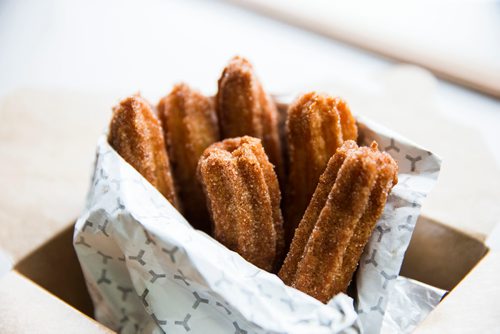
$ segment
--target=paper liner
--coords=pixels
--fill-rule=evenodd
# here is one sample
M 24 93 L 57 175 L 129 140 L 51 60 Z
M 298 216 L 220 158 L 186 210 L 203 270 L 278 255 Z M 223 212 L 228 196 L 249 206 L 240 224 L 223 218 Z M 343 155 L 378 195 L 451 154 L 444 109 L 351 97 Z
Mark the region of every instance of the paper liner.
M 411 334 L 417 327 L 439 303 L 447 291 L 421 283 L 417 281 L 401 276 L 399 276 L 396 280 L 392 289 L 386 311 L 382 326 L 382 333 L 387 334 Z
M 380 148 L 391 154 L 399 165 L 399 183 L 394 188 L 383 213 L 362 256 L 356 278 L 356 292 L 354 300 L 344 294 L 339 294 L 326 305 L 303 293 L 287 286 L 275 275 L 259 269 L 202 232 L 193 229 L 159 192 L 109 146 L 105 136 L 101 137 L 98 144 L 95 168 L 85 210 L 75 224 L 74 243 L 95 308 L 96 320 L 122 333 L 298 333 L 379 332 L 393 285 L 398 275 L 422 202 L 436 181 L 440 166 L 440 159 L 431 153 L 414 145 L 400 136 L 367 120 L 358 118 L 362 142 L 367 144 L 376 139 Z

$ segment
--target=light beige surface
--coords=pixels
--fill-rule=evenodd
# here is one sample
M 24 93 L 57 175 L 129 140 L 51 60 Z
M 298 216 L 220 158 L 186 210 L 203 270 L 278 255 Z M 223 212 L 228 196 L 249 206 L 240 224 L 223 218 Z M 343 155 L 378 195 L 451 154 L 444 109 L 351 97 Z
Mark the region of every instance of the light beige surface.
M 497 1 L 483 2 L 460 1 L 456 2 L 400 1 L 391 0 L 375 1 L 362 1 L 298 0 L 294 1 L 280 0 L 271 1 L 261 0 L 231 0 L 231 1 L 287 22 L 388 57 L 401 61 L 424 66 L 440 76 L 500 98 L 500 42 L 500 14 Z
M 83 207 L 91 172 L 97 138 L 104 128 L 110 113 L 110 106 L 114 103 L 114 99 L 63 92 L 55 93 L 25 90 L 13 94 L 0 101 L 0 183 L 3 189 L 0 193 L 0 249 L 4 250 L 16 262 L 74 221 Z
M 446 297 L 428 317 L 415 333 L 421 334 L 426 333 L 498 333 L 499 329 L 500 309 L 500 286 L 498 283 L 500 280 L 500 254 L 496 253 L 489 253 L 485 257 L 448 297 Z
M 84 315 L 50 294 L 16 272 L 12 271 L 0 279 L 0 294 L 1 298 L 0 307 L 0 333 L 5 334 L 11 334 L 34 333 L 40 334 L 67 333 L 86 333 L 90 334 L 95 333 L 113 333 L 113 332 Z

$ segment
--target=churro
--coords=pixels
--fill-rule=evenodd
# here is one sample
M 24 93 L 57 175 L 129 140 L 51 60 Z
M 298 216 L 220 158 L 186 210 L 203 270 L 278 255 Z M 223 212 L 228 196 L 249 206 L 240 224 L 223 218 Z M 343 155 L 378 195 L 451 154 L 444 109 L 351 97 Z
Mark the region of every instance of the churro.
M 329 161 L 311 201 L 295 233 L 290 250 L 279 274 L 285 283 L 307 293 L 325 303 L 336 294 L 346 290 L 363 250 L 384 207 L 389 191 L 397 181 L 397 165 L 389 155 L 379 152 L 375 143 L 370 147 L 359 147 L 352 141 L 346 141 L 343 145 Z
M 183 211 L 186 218 L 195 228 L 210 232 L 210 222 L 202 188 L 196 177 L 196 170 L 199 159 L 205 149 L 211 144 L 219 140 L 219 132 L 213 98 L 206 97 L 184 84 L 176 84 L 168 96 L 160 100 L 157 108 L 159 117 L 162 123 L 173 173 L 178 186 L 179 196 L 183 206 Z
M 282 259 L 284 244 L 283 226 L 280 208 L 280 192 L 276 175 L 266 155 L 259 139 L 246 136 L 238 138 L 228 139 L 214 144 L 207 148 L 200 159 L 198 166 L 198 176 L 203 186 L 212 220 L 214 237 L 230 249 L 236 251 L 248 261 L 265 270 L 272 271 Z
M 348 106 L 342 99 L 314 92 L 310 92 L 299 97 L 289 108 L 286 126 L 288 151 L 288 179 L 285 196 L 284 211 L 286 224 L 285 228 L 286 238 L 289 243 L 294 232 L 308 205 L 314 192 L 320 176 L 323 172 L 330 158 L 345 140 L 357 140 L 357 126 Z
M 119 105 L 114 108 L 109 130 L 108 143 L 119 153 L 121 157 L 131 165 L 165 196 L 165 198 L 179 210 L 181 208 L 175 191 L 174 182 L 171 173 L 169 159 L 166 150 L 161 126 L 159 121 L 150 106 L 148 102 L 138 95 L 133 95 L 121 101 Z
M 276 172 L 280 181 L 284 179 L 284 172 L 283 168 L 281 146 L 278 129 L 278 116 L 275 104 L 264 90 L 255 75 L 252 65 L 245 59 L 241 57 L 233 57 L 224 70 L 218 82 L 218 90 L 216 98 L 216 108 L 219 120 L 219 124 L 222 138 L 229 138 L 247 135 L 260 138 L 270 161 L 274 164 Z
M 331 289 L 333 291 L 345 291 L 349 285 L 365 246 L 368 241 L 377 221 L 382 214 L 388 196 L 392 188 L 397 182 L 397 177 L 398 167 L 396 163 L 389 154 L 384 152 L 377 154 L 377 162 L 378 176 L 376 182 L 372 191 L 365 211 L 359 221 L 350 242 L 343 259 L 343 273 L 339 279 L 335 281 Z
M 346 141 L 342 147 L 338 149 L 336 153 L 330 160 L 324 172 L 320 178 L 314 194 L 308 207 L 299 225 L 295 231 L 290 248 L 284 263 L 279 273 L 280 278 L 288 285 L 292 285 L 299 261 L 300 261 L 307 243 L 322 210 L 326 203 L 328 196 L 332 189 L 337 177 L 338 172 L 344 161 L 348 153 L 357 148 L 357 145 L 351 141 Z

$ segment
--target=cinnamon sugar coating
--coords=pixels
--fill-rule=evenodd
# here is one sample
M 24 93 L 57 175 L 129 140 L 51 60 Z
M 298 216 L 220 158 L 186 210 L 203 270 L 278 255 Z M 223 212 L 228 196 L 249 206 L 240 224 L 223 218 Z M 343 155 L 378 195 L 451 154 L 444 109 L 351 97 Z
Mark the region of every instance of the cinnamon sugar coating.
M 335 98 L 328 95 L 311 92 L 301 96 L 289 107 L 286 127 L 288 151 L 288 176 L 285 196 L 284 211 L 286 224 L 285 228 L 286 238 L 289 243 L 292 239 L 295 229 L 299 223 L 313 195 L 320 176 L 325 169 L 330 158 L 345 140 L 357 140 L 357 128 L 356 123 L 345 101 L 339 98 Z
M 382 214 L 389 194 L 393 186 L 397 184 L 397 180 L 398 166 L 391 156 L 385 152 L 377 152 L 376 156 L 377 162 L 377 170 L 378 176 L 369 198 L 366 208 L 355 229 L 344 256 L 342 266 L 343 268 L 342 273 L 331 288 L 332 291 L 345 291 L 350 283 L 364 249 L 375 227 L 375 224 Z M 372 144 L 372 149 L 376 149 L 376 145 Z
M 280 208 L 280 193 L 277 178 L 259 140 L 248 136 L 229 139 L 214 144 L 207 148 L 200 159 L 198 166 L 198 176 L 203 186 L 206 195 L 208 207 L 212 217 L 214 237 L 230 249 L 237 252 L 248 261 L 265 270 L 272 271 L 282 259 L 284 246 L 283 225 Z
M 290 250 L 279 273 L 284 282 L 326 303 L 336 294 L 346 290 L 358 263 L 362 252 L 384 207 L 391 188 L 397 181 L 397 165 L 389 155 L 379 152 L 375 143 L 370 147 L 359 147 L 352 141 L 346 141 L 343 145 L 329 161 L 306 212 L 295 233 Z
M 133 95 L 123 100 L 114 108 L 112 118 L 109 129 L 108 141 L 113 148 L 119 153 L 121 157 L 131 165 L 165 196 L 165 198 L 179 210 L 181 208 L 176 193 L 170 167 L 169 159 L 166 152 L 164 139 L 161 126 L 159 121 L 148 102 L 138 95 Z
M 350 140 L 344 144 L 330 160 L 325 171 L 320 178 L 313 197 L 299 225 L 295 231 L 293 239 L 288 253 L 284 263 L 279 273 L 280 278 L 288 285 L 293 284 L 298 265 L 300 261 L 307 243 L 322 210 L 325 205 L 337 177 L 338 172 L 348 154 L 358 146 Z
M 280 182 L 284 177 L 281 147 L 278 128 L 278 115 L 276 106 L 270 97 L 263 89 L 255 74 L 252 66 L 248 60 L 239 56 L 232 58 L 224 70 L 218 82 L 218 91 L 216 97 L 216 108 L 219 120 L 219 124 L 222 138 L 229 138 L 247 135 L 261 139 L 264 149 L 275 169 Z
M 196 177 L 196 172 L 198 161 L 205 149 L 213 143 L 219 140 L 219 131 L 213 98 L 207 97 L 185 84 L 176 84 L 169 94 L 160 100 L 157 108 L 159 117 L 162 123 L 169 156 L 183 209 L 185 217 L 195 228 L 200 229 L 208 233 L 210 232 L 210 221 L 202 188 Z

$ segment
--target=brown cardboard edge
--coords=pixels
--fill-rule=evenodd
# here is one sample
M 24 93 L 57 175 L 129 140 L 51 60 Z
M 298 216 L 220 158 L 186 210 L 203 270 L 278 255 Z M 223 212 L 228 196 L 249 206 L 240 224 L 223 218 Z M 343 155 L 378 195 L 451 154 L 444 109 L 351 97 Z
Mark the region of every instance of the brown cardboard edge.
M 74 227 L 72 223 L 66 229 L 49 239 L 40 247 L 29 254 L 15 265 L 15 272 L 33 285 L 37 285 L 45 293 L 55 298 L 71 309 L 75 309 L 86 318 L 91 320 L 93 309 L 77 257 L 72 243 Z M 462 267 L 464 274 L 454 274 L 455 278 L 448 286 L 442 287 L 451 291 L 455 286 L 465 280 L 478 263 L 487 253 L 488 249 L 483 243 L 484 238 L 461 231 L 424 216 L 421 216 L 417 224 L 415 235 L 420 235 L 419 239 L 425 239 L 429 242 L 427 233 L 422 233 L 422 229 L 435 238 L 439 244 L 453 244 L 455 240 L 460 239 L 460 245 L 465 240 L 465 247 L 468 251 L 468 264 Z M 405 262 L 412 258 L 412 251 L 422 251 L 418 241 L 413 238 L 405 257 Z M 433 256 L 436 263 L 442 263 L 438 266 L 443 266 L 447 264 L 447 258 L 438 256 L 442 249 L 433 247 L 425 247 L 437 251 L 438 255 L 430 255 L 422 254 L 418 256 Z M 416 279 L 428 284 L 433 284 L 427 279 L 419 279 L 418 275 L 403 269 L 409 264 L 404 262 L 401 271 L 401 275 Z M 444 243 L 442 239 L 443 234 L 433 232 L 440 230 L 444 232 L 448 240 Z M 431 266 L 430 271 L 435 274 L 434 270 Z M 445 269 L 444 275 L 450 274 Z M 412 260 L 418 261 L 418 257 Z
M 38 248 L 34 250 L 22 259 L 15 265 L 14 269 L 21 274 L 73 307 L 89 316 L 93 317 L 93 304 L 87 292 L 87 288 L 79 261 L 72 242 L 74 230 L 74 222 L 59 232 Z
M 495 328 L 500 328 L 500 286 L 498 283 L 500 280 L 500 253 L 493 251 L 487 253 L 484 257 L 444 300 L 443 300 L 417 328 L 416 333 L 493 333 Z
M 459 284 L 466 276 L 488 252 L 488 248 L 484 243 L 484 238 L 480 236 L 466 233 L 463 231 L 456 229 L 425 216 L 420 216 L 417 223 L 403 261 L 400 273 L 400 275 L 412 278 L 427 284 L 450 291 Z

